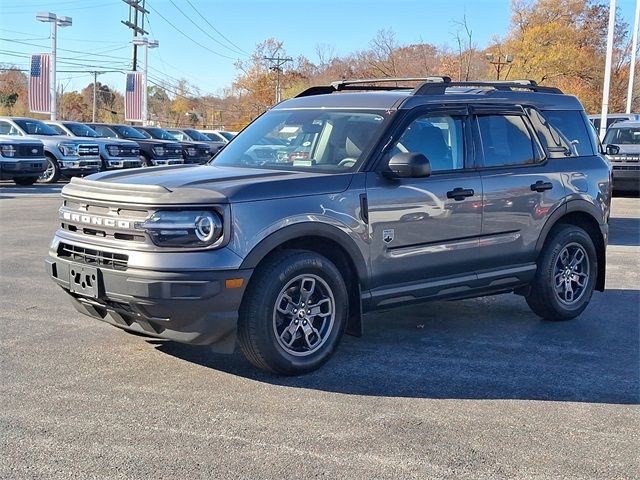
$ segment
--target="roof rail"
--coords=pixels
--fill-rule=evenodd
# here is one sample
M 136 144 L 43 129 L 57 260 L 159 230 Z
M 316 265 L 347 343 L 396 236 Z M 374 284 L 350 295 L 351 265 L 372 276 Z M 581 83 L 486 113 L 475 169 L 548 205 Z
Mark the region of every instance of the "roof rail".
M 296 96 L 296 98 L 324 94 L 329 94 L 340 91 L 373 91 L 380 90 L 384 91 L 413 89 L 414 87 L 406 85 L 370 85 L 375 84 L 394 82 L 396 83 L 405 82 L 442 83 L 447 83 L 451 82 L 451 78 L 446 76 L 430 76 L 428 77 L 397 77 L 387 78 L 365 79 L 344 80 L 332 82 L 330 85 L 310 87 Z
M 515 80 L 511 81 L 468 81 L 441 83 L 425 82 L 414 89 L 411 95 L 441 95 L 446 93 L 446 89 L 452 87 L 468 87 L 491 88 L 502 91 L 525 90 L 529 90 L 534 92 L 560 94 L 564 93 L 560 89 L 553 87 L 540 86 L 533 80 Z
M 387 91 L 412 89 L 411 95 L 444 95 L 448 87 L 467 87 L 490 88 L 502 91 L 525 90 L 542 93 L 563 94 L 561 90 L 555 87 L 540 86 L 533 80 L 491 81 L 467 81 L 453 82 L 449 76 L 432 76 L 430 77 L 413 77 L 343 80 L 334 82 L 329 85 L 311 87 L 298 94 L 296 98 L 332 93 L 342 91 Z M 397 85 L 402 82 L 423 82 L 415 88 L 405 85 Z M 395 82 L 396 85 L 377 85 L 376 84 Z

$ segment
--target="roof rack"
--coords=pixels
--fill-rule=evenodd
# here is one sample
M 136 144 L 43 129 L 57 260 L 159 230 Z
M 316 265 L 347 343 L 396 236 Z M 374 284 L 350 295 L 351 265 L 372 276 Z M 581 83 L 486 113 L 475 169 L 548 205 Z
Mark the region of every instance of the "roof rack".
M 453 82 L 450 77 L 444 76 L 426 77 L 388 78 L 333 81 L 330 85 L 310 87 L 299 94 L 295 98 L 345 91 L 382 91 L 405 90 L 411 89 L 411 95 L 444 95 L 447 89 L 453 87 L 460 87 L 491 88 L 501 91 L 526 90 L 543 93 L 563 94 L 561 90 L 555 87 L 540 86 L 533 80 L 493 81 L 475 81 Z M 401 82 L 422 82 L 416 88 L 405 85 L 397 85 Z M 377 84 L 395 82 L 396 85 L 377 85 Z
M 365 79 L 343 80 L 333 82 L 329 85 L 311 87 L 298 94 L 295 98 L 324 94 L 329 94 L 341 91 L 377 91 L 410 90 L 415 88 L 413 86 L 401 85 L 396 83 L 405 82 L 440 83 L 451 83 L 451 78 L 447 76 L 431 76 L 429 77 L 393 77 L 387 78 Z M 371 84 L 390 83 L 393 82 L 397 85 L 371 85 Z

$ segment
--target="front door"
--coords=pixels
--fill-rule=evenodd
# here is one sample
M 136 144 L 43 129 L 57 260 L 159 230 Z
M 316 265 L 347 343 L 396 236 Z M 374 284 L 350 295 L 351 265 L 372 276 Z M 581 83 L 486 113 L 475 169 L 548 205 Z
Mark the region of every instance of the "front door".
M 373 307 L 399 301 L 431 295 L 448 288 L 448 279 L 468 275 L 470 283 L 474 278 L 475 262 L 474 253 L 482 225 L 482 183 L 478 172 L 474 170 L 469 146 L 470 132 L 466 109 L 456 110 L 424 112 L 410 116 L 404 127 L 393 137 L 398 138 L 385 155 L 380 168 L 367 174 L 367 194 L 371 250 L 371 280 Z M 430 161 L 433 173 L 424 178 L 389 179 L 382 174 L 386 168 L 390 157 L 399 152 L 423 153 Z M 429 285 L 437 279 L 443 280 L 434 287 Z

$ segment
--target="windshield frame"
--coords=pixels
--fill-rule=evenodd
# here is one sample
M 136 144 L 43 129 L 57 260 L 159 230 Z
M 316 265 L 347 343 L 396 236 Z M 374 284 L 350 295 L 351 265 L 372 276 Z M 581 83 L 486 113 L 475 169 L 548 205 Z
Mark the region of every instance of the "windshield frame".
M 367 163 L 369 158 L 396 115 L 397 111 L 380 108 L 337 108 L 281 108 L 269 110 L 256 119 L 234 138 L 234 142 L 227 145 L 208 163 L 215 166 L 241 168 L 280 170 L 281 171 L 335 174 L 354 173 L 358 171 Z M 238 154 L 245 158 L 251 149 L 260 148 L 261 141 L 269 137 L 273 130 L 279 127 L 281 135 L 285 126 L 296 125 L 296 122 L 288 123 L 293 115 L 303 118 L 307 113 L 316 113 L 316 118 L 309 114 L 309 125 L 320 121 L 322 126 L 320 131 L 314 132 L 317 136 L 312 149 L 320 148 L 325 149 L 319 153 L 326 159 L 310 159 L 311 165 L 305 165 L 306 159 L 296 165 L 296 159 L 289 157 L 287 162 L 281 155 L 294 152 L 277 151 L 274 157 L 276 161 L 266 161 L 262 163 L 244 163 L 237 159 Z M 356 127 L 355 133 L 365 125 L 354 125 L 361 122 L 375 121 L 373 117 L 380 117 L 379 123 L 375 129 L 364 129 L 372 132 L 369 138 L 365 140 L 360 153 L 351 166 L 340 167 L 340 162 L 355 157 L 347 155 L 339 162 L 326 161 L 336 152 L 329 151 L 335 126 L 331 126 L 325 135 L 325 129 L 329 122 L 328 116 L 333 117 L 330 122 L 337 122 L 344 115 L 345 121 Z M 284 147 L 295 146 L 289 141 Z M 362 114 L 362 120 L 352 117 Z M 328 135 L 321 143 L 320 136 Z M 295 135 L 309 132 L 302 130 Z M 365 120 L 365 116 L 372 116 L 370 120 Z M 230 160 L 231 155 L 237 158 Z M 342 135 L 339 130 L 336 135 Z

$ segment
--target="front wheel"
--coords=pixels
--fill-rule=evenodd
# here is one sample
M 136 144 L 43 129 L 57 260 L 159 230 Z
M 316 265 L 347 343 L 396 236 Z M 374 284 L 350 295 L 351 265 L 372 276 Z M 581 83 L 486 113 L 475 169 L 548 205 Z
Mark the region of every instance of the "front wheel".
M 40 182 L 49 184 L 57 182 L 60 179 L 61 173 L 59 165 L 57 161 L 53 156 L 47 155 L 47 165 L 46 169 L 39 177 Z
M 147 155 L 143 154 L 142 153 L 139 157 L 141 162 L 141 167 L 150 167 L 154 166 L 152 161 Z
M 592 239 L 582 228 L 572 225 L 559 225 L 552 230 L 539 259 L 537 272 L 530 293 L 526 298 L 528 304 L 535 314 L 545 319 L 558 321 L 573 319 L 584 311 L 591 299 L 598 273 L 597 255 Z
M 343 334 L 348 314 L 348 299 L 345 282 L 336 266 L 326 258 L 313 252 L 301 251 L 285 251 L 276 254 L 261 265 L 252 278 L 241 312 L 238 336 L 240 346 L 247 359 L 256 366 L 271 372 L 287 375 L 296 375 L 315 370 L 324 364 L 334 352 Z

